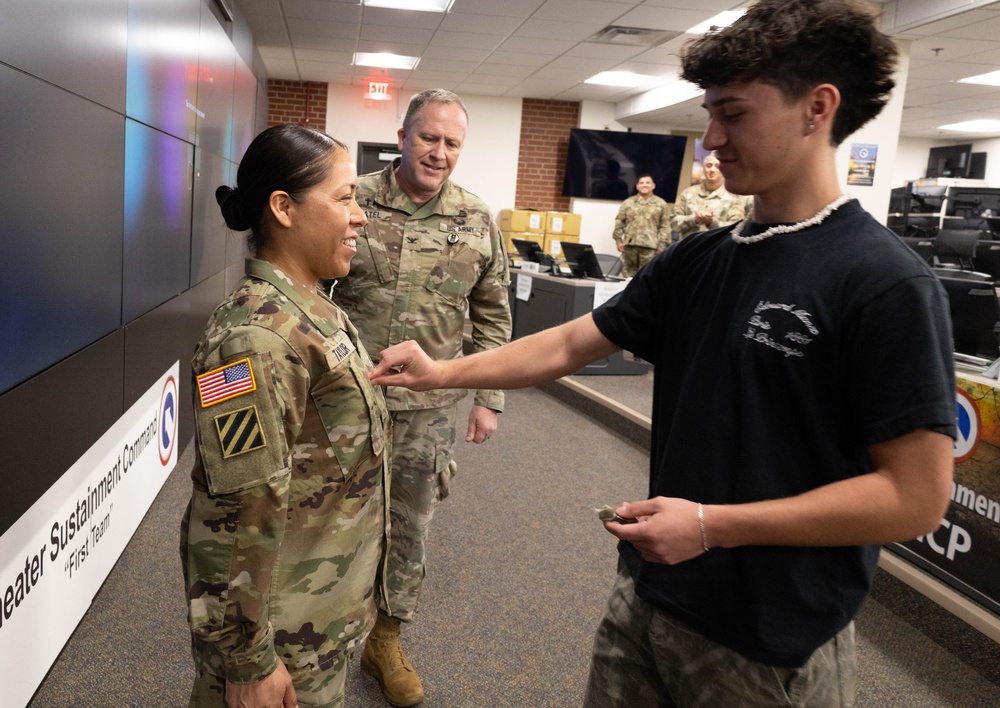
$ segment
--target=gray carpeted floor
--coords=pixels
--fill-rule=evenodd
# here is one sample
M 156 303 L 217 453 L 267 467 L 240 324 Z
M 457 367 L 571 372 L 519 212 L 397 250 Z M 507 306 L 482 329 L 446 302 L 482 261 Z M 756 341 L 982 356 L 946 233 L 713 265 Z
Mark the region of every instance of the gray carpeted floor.
M 613 578 L 615 560 L 614 539 L 603 531 L 589 508 L 645 496 L 648 458 L 645 449 L 539 390 L 511 391 L 498 434 L 484 446 L 459 444 L 459 471 L 450 497 L 438 510 L 429 551 L 429 568 L 417 621 L 404 630 L 404 645 L 424 681 L 427 707 L 569 707 L 581 705 L 592 637 Z M 185 706 L 191 673 L 177 544 L 178 524 L 190 490 L 187 476 L 193 457 L 190 445 L 89 611 L 31 703 L 32 708 L 131 706 Z M 921 620 L 894 609 L 892 603 L 916 603 L 889 584 L 870 600 L 858 620 L 861 682 L 858 705 L 917 708 L 998 706 L 1000 679 L 974 657 L 969 658 L 931 639 Z M 348 706 L 386 706 L 373 679 L 360 673 L 355 660 L 348 681 Z M 981 640 L 958 627 L 958 640 L 983 648 Z M 624 385 L 642 387 L 641 377 L 614 377 L 633 380 Z M 615 382 L 606 379 L 600 385 L 615 388 Z

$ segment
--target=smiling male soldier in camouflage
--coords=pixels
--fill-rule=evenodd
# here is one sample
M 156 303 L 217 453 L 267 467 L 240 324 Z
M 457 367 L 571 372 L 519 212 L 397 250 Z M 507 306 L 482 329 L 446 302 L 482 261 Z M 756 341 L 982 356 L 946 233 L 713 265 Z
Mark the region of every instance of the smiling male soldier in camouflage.
M 417 340 L 436 360 L 461 357 L 466 308 L 472 323 L 473 348 L 478 351 L 497 347 L 510 340 L 511 320 L 508 299 L 509 273 L 500 233 L 486 203 L 449 180 L 465 141 L 469 115 L 460 98 L 450 91 L 431 89 L 416 95 L 410 102 L 398 139 L 402 155 L 382 171 L 360 177 L 357 198 L 369 217 L 348 277 L 337 282 L 331 297 L 347 312 L 371 354 L 407 339 Z M 455 467 L 452 457 L 457 419 L 457 402 L 466 395 L 464 390 L 417 393 L 391 387 L 385 392 L 394 427 L 391 467 L 391 543 L 386 583 L 388 593 L 362 655 L 362 668 L 381 682 L 387 701 L 400 707 L 422 701 L 423 686 L 399 645 L 400 623 L 413 620 L 425 571 L 425 541 L 437 502 L 446 497 Z M 484 443 L 497 428 L 497 413 L 503 409 L 503 393 L 495 390 L 479 390 L 470 414 L 465 442 Z

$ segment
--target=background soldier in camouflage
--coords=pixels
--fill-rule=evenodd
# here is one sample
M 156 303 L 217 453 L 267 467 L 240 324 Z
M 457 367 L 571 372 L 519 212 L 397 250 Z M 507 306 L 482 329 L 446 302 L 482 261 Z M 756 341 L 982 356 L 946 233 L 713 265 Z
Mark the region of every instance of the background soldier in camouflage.
M 703 160 L 704 178 L 700 184 L 689 187 L 683 191 L 675 204 L 673 214 L 670 220 L 672 229 L 678 233 L 678 238 L 682 239 L 693 233 L 723 226 L 738 222 L 748 215 L 752 206 L 752 197 L 732 194 L 726 190 L 718 158 L 713 151 Z
M 250 146 L 239 168 L 239 189 L 220 188 L 218 195 L 228 225 L 235 230 L 253 229 L 252 244 L 261 259 L 247 259 L 246 277 L 212 316 L 194 355 L 197 458 L 192 472 L 193 494 L 182 524 L 181 549 L 196 670 L 191 706 L 342 706 L 347 660 L 376 621 L 376 580 L 388 541 L 388 498 L 383 457 L 389 451 L 389 416 L 381 391 L 367 382 L 372 363 L 345 314 L 316 288 L 318 276 L 334 277 L 346 274 L 364 216 L 353 197 L 356 181 L 354 164 L 343 146 L 322 133 L 298 126 L 278 126 L 262 133 Z
M 657 253 L 671 244 L 671 235 L 669 222 L 670 207 L 663 199 L 653 194 L 655 183 L 649 174 L 639 175 L 636 187 L 638 193 L 624 201 L 617 214 L 613 236 L 623 260 L 622 277 L 631 277 Z
M 472 323 L 473 348 L 479 352 L 508 342 L 511 332 L 507 260 L 500 233 L 486 203 L 449 180 L 466 138 L 468 114 L 457 94 L 434 88 L 412 98 L 397 138 L 402 155 L 382 172 L 361 176 L 357 195 L 369 219 L 348 277 L 337 282 L 332 297 L 348 313 L 373 356 L 387 346 L 409 339 L 417 340 L 435 360 L 461 357 L 466 308 Z M 448 483 L 455 469 L 452 454 L 455 438 L 457 402 L 467 393 L 463 390 L 417 393 L 390 387 L 385 395 L 394 422 L 391 508 L 391 538 L 386 602 L 362 655 L 362 668 L 380 681 L 386 698 L 395 705 L 411 705 L 423 699 L 422 684 L 399 645 L 400 621 L 412 621 L 425 571 L 425 541 L 436 504 L 448 494 Z M 481 444 L 496 430 L 498 412 L 503 408 L 503 393 L 491 390 L 477 390 L 464 440 Z

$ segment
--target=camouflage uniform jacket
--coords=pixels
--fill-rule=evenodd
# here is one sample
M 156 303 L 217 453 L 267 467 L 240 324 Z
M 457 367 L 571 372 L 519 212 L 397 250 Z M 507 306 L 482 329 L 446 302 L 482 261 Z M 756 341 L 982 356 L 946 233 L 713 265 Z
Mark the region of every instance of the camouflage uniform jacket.
M 193 357 L 197 458 L 192 472 L 193 494 L 182 525 L 181 553 L 188 598 L 194 657 L 200 671 L 242 683 L 258 681 L 273 671 L 280 656 L 294 680 L 328 669 L 365 636 L 376 619 L 376 573 L 384 564 L 388 533 L 388 480 L 381 461 L 388 456 L 389 417 L 381 392 L 366 379 L 372 364 L 352 325 L 338 308 L 320 292 L 293 281 L 266 261 L 247 259 L 246 277 L 212 316 Z
M 715 190 L 708 190 L 703 183 L 686 188 L 678 198 L 670 221 L 672 229 L 678 233 L 681 239 L 693 233 L 732 224 L 743 219 L 750 211 L 752 204 L 752 197 L 733 194 L 727 191 L 724 185 Z M 715 215 L 711 227 L 699 223 L 694 219 L 697 211 L 711 211 Z
M 418 207 L 400 189 L 393 173 L 399 158 L 381 171 L 360 177 L 357 198 L 368 218 L 349 275 L 336 283 L 331 295 L 357 327 L 368 350 L 376 357 L 386 347 L 408 339 L 416 340 L 432 359 L 445 360 L 462 356 L 466 307 L 472 324 L 473 351 L 495 348 L 509 341 L 512 327 L 508 296 L 509 276 L 507 258 L 500 233 L 487 205 L 482 200 L 448 180 L 437 198 Z M 418 410 L 452 405 L 467 394 L 464 390 L 413 391 L 392 387 L 385 393 L 390 410 Z M 502 391 L 482 390 L 476 392 L 475 403 L 502 412 L 504 400 Z
M 664 248 L 671 244 L 670 215 L 670 206 L 661 198 L 654 194 L 645 199 L 639 195 L 634 195 L 623 202 L 616 217 L 613 236 L 615 243 L 646 248 Z

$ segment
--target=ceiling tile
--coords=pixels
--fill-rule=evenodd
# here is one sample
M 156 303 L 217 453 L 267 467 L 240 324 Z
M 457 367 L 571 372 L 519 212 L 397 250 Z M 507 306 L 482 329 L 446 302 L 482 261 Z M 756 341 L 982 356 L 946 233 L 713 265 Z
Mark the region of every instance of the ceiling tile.
M 643 6 L 632 11 L 626 15 L 617 23 L 625 26 L 664 30 L 671 30 L 682 32 L 702 22 L 712 16 L 700 10 L 688 10 Z
M 485 16 L 487 15 L 449 13 L 441 22 L 440 29 L 446 31 L 508 35 L 518 29 L 526 20 L 525 18 L 509 17 L 501 15 Z
M 430 43 L 431 46 L 480 49 L 496 49 L 506 37 L 501 35 L 457 32 L 438 30 L 434 35 Z
M 342 22 L 351 22 L 356 23 L 361 21 L 362 11 L 362 5 L 356 4 L 330 2 L 326 0 L 281 0 L 281 6 L 284 11 L 284 15 L 289 18 L 300 18 Z
M 364 24 L 434 30 L 438 28 L 445 16 L 441 13 L 401 10 L 384 8 L 364 7 Z
M 629 5 L 615 2 L 602 2 L 591 0 L 547 0 L 532 16 L 532 20 L 551 20 L 560 21 L 571 20 L 575 22 L 591 23 L 597 25 L 599 29 L 610 24 L 622 24 L 617 20 L 630 10 Z
M 497 15 L 526 18 L 530 16 L 543 4 L 545 0 L 456 0 L 449 14 L 462 14 Z
M 372 42 L 379 42 L 388 46 L 399 44 L 426 46 L 434 35 L 434 30 L 378 25 L 370 25 L 366 24 L 362 26 L 360 38 Z
M 589 24 L 565 21 L 541 20 L 533 20 L 524 24 L 515 32 L 514 36 L 530 38 L 581 41 L 585 39 L 601 29 L 601 27 Z
M 579 44 L 575 41 L 546 39 L 543 43 L 534 38 L 513 36 L 506 39 L 499 47 L 500 51 L 536 54 L 543 54 L 553 56 L 562 54 Z

